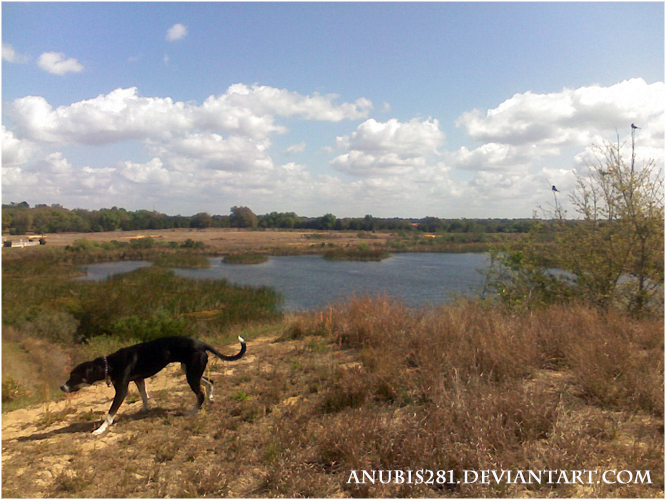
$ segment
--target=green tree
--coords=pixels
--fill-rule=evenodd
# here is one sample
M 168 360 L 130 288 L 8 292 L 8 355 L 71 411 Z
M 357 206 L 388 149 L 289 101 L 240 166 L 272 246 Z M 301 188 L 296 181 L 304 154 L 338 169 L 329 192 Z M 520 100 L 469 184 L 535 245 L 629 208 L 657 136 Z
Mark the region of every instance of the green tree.
M 658 294 L 663 293 L 664 269 L 664 197 L 662 173 L 651 159 L 639 167 L 636 163 L 635 142 L 632 133 L 631 158 L 627 160 L 621 143 L 608 143 L 596 148 L 595 162 L 588 165 L 586 175 L 576 175 L 576 188 L 569 198 L 576 214 L 575 220 L 567 220 L 555 192 L 555 209 L 548 224 L 539 224 L 524 238 L 511 245 L 496 249 L 491 255 L 492 265 L 486 274 L 487 284 L 504 301 L 512 306 L 531 307 L 538 304 L 577 298 L 602 308 L 619 306 L 634 314 L 640 314 L 651 305 L 661 305 Z
M 203 212 L 197 214 L 193 216 L 190 222 L 190 227 L 195 228 L 206 228 L 211 227 L 212 223 L 212 217 L 207 213 Z
M 582 218 L 581 223 L 565 226 L 558 239 L 558 245 L 562 252 L 560 266 L 576 276 L 579 291 L 586 298 L 604 307 L 619 303 L 633 313 L 640 313 L 663 287 L 664 257 L 664 202 L 663 179 L 653 160 L 649 160 L 638 169 L 636 165 L 635 140 L 632 132 L 631 158 L 626 161 L 619 139 L 616 144 L 608 143 L 596 149 L 596 163 L 588 165 L 587 176 L 577 175 L 577 187 L 571 198 L 574 209 Z
M 242 228 L 256 228 L 258 225 L 258 218 L 250 208 L 246 207 L 242 207 L 234 206 L 231 210 L 231 214 L 230 219 L 231 227 Z

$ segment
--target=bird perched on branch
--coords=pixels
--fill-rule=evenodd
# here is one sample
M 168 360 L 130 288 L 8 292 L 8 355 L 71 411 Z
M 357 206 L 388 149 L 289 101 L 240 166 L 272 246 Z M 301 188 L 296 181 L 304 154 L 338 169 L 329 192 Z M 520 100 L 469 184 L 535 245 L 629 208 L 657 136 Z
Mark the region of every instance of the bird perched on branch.
M 631 127 L 633 130 L 640 129 L 640 127 L 638 127 L 634 124 L 632 122 Z
M 556 192 L 560 192 L 556 187 L 554 184 L 552 187 L 552 191 Z

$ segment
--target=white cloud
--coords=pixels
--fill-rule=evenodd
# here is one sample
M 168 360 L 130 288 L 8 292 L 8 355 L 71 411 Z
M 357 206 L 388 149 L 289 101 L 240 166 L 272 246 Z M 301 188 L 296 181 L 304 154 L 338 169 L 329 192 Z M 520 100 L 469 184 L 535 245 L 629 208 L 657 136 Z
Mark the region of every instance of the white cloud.
M 54 109 L 42 96 L 29 96 L 17 99 L 7 106 L 7 112 L 22 135 L 36 141 L 72 144 L 107 144 L 130 140 L 168 140 L 178 136 L 185 136 L 195 131 L 216 131 L 245 136 L 260 141 L 275 133 L 283 133 L 287 130 L 284 126 L 275 124 L 276 117 L 298 117 L 310 120 L 338 121 L 344 119 L 355 119 L 366 114 L 371 103 L 363 98 L 353 103 L 333 104 L 334 96 L 304 96 L 297 93 L 266 87 L 247 87 L 243 85 L 233 85 L 222 95 L 208 97 L 201 106 L 191 102 L 175 102 L 170 98 L 140 96 L 136 87 L 115 90 L 107 94 Z
M 336 122 L 347 119 L 353 120 L 366 118 L 372 108 L 372 102 L 362 97 L 353 103 L 343 103 L 337 106 L 334 102 L 339 97 L 335 94 L 323 95 L 315 93 L 311 96 L 304 96 L 299 93 L 267 86 L 254 85 L 250 87 L 243 84 L 236 84 L 229 87 L 227 93 L 217 98 L 217 100 L 223 100 L 226 106 L 238 107 L 251 110 L 255 115 L 274 115 L 286 117 L 296 116 L 304 119 Z
M 152 153 L 161 157 L 175 169 L 185 171 L 198 171 L 202 169 L 224 171 L 254 172 L 260 170 L 273 168 L 272 160 L 267 151 L 271 141 L 255 141 L 249 138 L 235 135 L 225 138 L 218 134 L 212 133 L 203 133 L 201 134 L 190 134 L 184 137 L 159 143 L 149 148 Z
M 182 24 L 178 23 L 175 24 L 167 30 L 166 40 L 171 42 L 179 40 L 185 37 L 188 33 L 188 28 Z
M 25 63 L 30 59 L 26 56 L 17 53 L 13 47 L 13 46 L 7 43 L 2 43 L 2 60 L 7 62 L 16 63 Z
M 439 155 L 437 150 L 444 140 L 444 133 L 440 131 L 438 120 L 429 119 L 425 121 L 415 119 L 405 123 L 392 119 L 386 122 L 378 122 L 372 118 L 363 123 L 349 136 L 338 137 L 336 141 L 338 149 L 346 149 L 350 151 L 338 156 L 330 162 L 335 168 L 354 175 L 367 176 L 390 174 L 405 174 L 417 167 L 424 166 L 429 158 Z
M 57 175 L 70 175 L 73 173 L 74 169 L 71 163 L 64 157 L 62 152 L 55 152 L 47 155 L 45 159 L 45 163 L 46 167 L 50 173 Z
M 38 146 L 30 141 L 17 139 L 12 131 L 7 130 L 2 124 L 2 167 L 11 167 L 23 165 L 29 162 L 39 149 Z
M 536 94 L 529 92 L 515 95 L 495 108 L 484 112 L 478 109 L 465 113 L 456 120 L 456 125 L 465 128 L 472 139 L 484 143 L 473 151 L 465 147 L 444 155 L 451 164 L 461 168 L 480 171 L 501 171 L 505 173 L 526 174 L 545 158 L 560 156 L 565 148 L 589 148 L 618 133 L 622 135 L 628 134 L 632 122 L 643 126 L 640 136 L 641 146 L 655 150 L 664 150 L 664 83 L 647 84 L 643 79 L 631 79 L 609 87 L 591 86 L 547 94 Z
M 81 72 L 85 68 L 74 58 L 65 59 L 65 53 L 48 52 L 44 52 L 38 59 L 37 63 L 40 68 L 45 71 L 52 74 L 61 75 L 72 72 Z
M 284 153 L 287 155 L 294 155 L 299 154 L 305 152 L 306 148 L 306 144 L 304 141 L 297 144 L 292 145 L 285 149 Z
M 631 123 L 636 122 L 643 124 L 662 119 L 664 106 L 664 82 L 648 84 L 643 79 L 631 79 L 609 87 L 591 86 L 574 89 L 564 89 L 560 92 L 547 94 L 536 94 L 529 92 L 518 94 L 485 113 L 477 109 L 465 113 L 456 120 L 456 125 L 465 128 L 470 136 L 476 141 L 521 145 L 544 141 L 551 145 L 564 146 L 589 144 L 591 137 L 619 130 L 628 130 Z
M 139 96 L 136 88 L 116 90 L 106 95 L 53 109 L 43 97 L 32 96 L 16 99 L 7 109 L 16 127 L 24 136 L 36 141 L 71 144 L 106 144 L 130 140 L 141 140 L 149 138 L 169 138 L 174 131 L 181 129 L 187 129 L 193 126 L 191 114 L 184 103 L 175 103 L 169 98 L 144 98 Z
M 117 169 L 118 173 L 127 179 L 135 183 L 142 184 L 158 184 L 165 185 L 169 184 L 171 180 L 171 176 L 168 170 L 164 166 L 160 158 L 154 158 L 148 162 L 143 164 L 126 161 Z

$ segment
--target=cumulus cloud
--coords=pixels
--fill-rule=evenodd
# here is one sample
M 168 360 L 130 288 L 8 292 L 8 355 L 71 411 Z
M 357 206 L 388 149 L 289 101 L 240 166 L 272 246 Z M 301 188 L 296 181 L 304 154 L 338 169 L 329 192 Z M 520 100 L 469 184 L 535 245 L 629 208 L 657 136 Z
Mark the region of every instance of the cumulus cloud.
M 2 167 L 12 167 L 25 164 L 35 155 L 39 148 L 36 144 L 30 141 L 18 139 L 12 131 L 8 130 L 2 124 Z
M 253 172 L 272 168 L 273 162 L 267 151 L 271 141 L 255 141 L 250 138 L 234 135 L 227 138 L 215 133 L 195 133 L 170 141 L 150 146 L 151 153 L 161 157 L 176 169 L 183 171 L 196 171 L 202 169 L 225 171 Z
M 456 151 L 447 153 L 446 157 L 453 165 L 470 170 L 489 171 L 501 170 L 508 173 L 527 173 L 540 159 L 559 156 L 564 148 L 581 147 L 587 148 L 602 142 L 617 132 L 629 131 L 631 122 L 642 125 L 641 141 L 644 148 L 663 149 L 664 83 L 647 84 L 643 79 L 631 79 L 609 87 L 589 86 L 576 89 L 564 89 L 560 92 L 545 94 L 524 93 L 515 95 L 498 106 L 485 112 L 477 109 L 462 114 L 456 121 L 456 125 L 465 129 L 471 138 L 484 144 L 473 150 L 463 147 Z
M 7 43 L 2 43 L 2 59 L 7 62 L 14 63 L 25 63 L 30 59 L 26 56 L 17 53 L 13 47 L 13 46 Z
M 237 205 L 245 195 L 280 196 L 296 189 L 310 197 L 315 182 L 301 164 L 275 165 L 270 152 L 272 135 L 286 133 L 288 129 L 281 121 L 289 119 L 337 121 L 366 118 L 373 105 L 368 99 L 359 99 L 354 102 L 338 102 L 338 95 L 305 94 L 265 86 L 236 84 L 229 87 L 223 94 L 208 97 L 203 103 L 175 101 L 167 97 L 142 96 L 136 87 L 121 89 L 67 105 L 54 107 L 42 96 L 28 96 L 14 100 L 6 106 L 6 112 L 12 122 L 13 131 L 3 130 L 3 163 L 4 189 L 12 198 L 29 199 L 39 198 L 38 202 L 65 203 L 81 206 L 82 201 L 118 204 L 117 196 L 130 192 L 137 200 L 156 200 L 168 193 L 169 201 L 196 205 L 204 199 L 215 199 L 222 195 L 238 197 Z M 130 159 L 102 167 L 73 166 L 58 148 L 81 145 L 104 146 L 138 141 L 152 160 L 146 162 Z M 303 142 L 289 148 L 292 154 L 305 150 Z M 34 189 L 36 177 L 40 179 L 39 188 Z
M 267 86 L 236 84 L 231 86 L 225 94 L 215 99 L 230 106 L 243 108 L 252 110 L 256 115 L 276 115 L 286 117 L 296 116 L 304 119 L 337 122 L 347 119 L 353 120 L 366 118 L 372 108 L 372 102 L 362 97 L 353 103 L 334 104 L 339 96 L 334 94 L 322 95 L 315 93 L 311 96 L 304 96 L 299 93 Z
M 294 117 L 311 120 L 336 121 L 344 119 L 356 119 L 367 114 L 371 103 L 363 98 L 353 103 L 334 104 L 335 96 L 308 96 L 269 87 L 233 85 L 223 94 L 207 98 L 203 104 L 177 102 L 169 98 L 140 96 L 136 87 L 115 90 L 92 99 L 81 101 L 54 109 L 42 96 L 29 96 L 17 99 L 7 107 L 7 112 L 23 136 L 38 141 L 73 144 L 107 144 L 129 140 L 165 140 L 189 134 L 193 131 L 221 131 L 249 137 L 255 140 L 262 140 L 274 133 L 283 133 L 288 129 L 275 123 L 277 117 Z
M 663 116 L 664 100 L 664 82 L 648 84 L 641 78 L 624 81 L 609 87 L 591 86 L 574 89 L 564 89 L 560 92 L 547 94 L 536 94 L 529 92 L 518 94 L 485 113 L 477 109 L 464 113 L 455 124 L 466 129 L 472 139 L 482 142 L 491 142 L 518 145 L 545 141 L 549 144 L 561 146 L 587 144 L 591 137 L 619 129 L 627 129 L 632 122 L 644 124 L 659 119 Z
M 170 184 L 171 178 L 170 172 L 165 168 L 160 158 L 155 158 L 143 164 L 130 161 L 125 161 L 117 169 L 118 173 L 126 179 L 138 184 L 154 184 L 165 185 Z
M 72 72 L 81 72 L 85 68 L 74 58 L 65 59 L 65 53 L 47 52 L 41 54 L 37 62 L 38 66 L 43 70 L 49 73 L 57 75 L 63 75 Z
M 166 40 L 170 42 L 179 40 L 185 37 L 188 33 L 188 29 L 184 24 L 177 23 L 170 27 L 167 31 Z
M 350 150 L 332 160 L 331 165 L 338 169 L 351 174 L 362 176 L 372 176 L 386 174 L 404 174 L 419 166 L 424 166 L 430 157 L 438 155 L 438 149 L 444 141 L 444 134 L 439 128 L 439 121 L 431 118 L 423 122 L 415 119 L 405 123 L 392 119 L 386 122 L 379 122 L 374 119 L 370 119 L 361 124 L 351 136 L 337 137 L 336 144 L 339 149 Z

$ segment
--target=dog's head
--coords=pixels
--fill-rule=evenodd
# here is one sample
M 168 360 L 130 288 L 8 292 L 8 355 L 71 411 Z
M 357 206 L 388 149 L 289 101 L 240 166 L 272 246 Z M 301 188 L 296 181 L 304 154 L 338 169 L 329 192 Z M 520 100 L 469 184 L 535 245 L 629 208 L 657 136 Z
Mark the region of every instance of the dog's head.
M 76 366 L 71 372 L 68 381 L 63 385 L 60 388 L 63 392 L 68 393 L 76 392 L 83 388 L 92 384 L 104 378 L 104 368 L 99 366 L 98 360 L 95 360 L 82 363 Z

